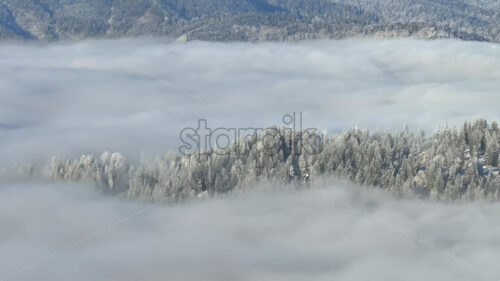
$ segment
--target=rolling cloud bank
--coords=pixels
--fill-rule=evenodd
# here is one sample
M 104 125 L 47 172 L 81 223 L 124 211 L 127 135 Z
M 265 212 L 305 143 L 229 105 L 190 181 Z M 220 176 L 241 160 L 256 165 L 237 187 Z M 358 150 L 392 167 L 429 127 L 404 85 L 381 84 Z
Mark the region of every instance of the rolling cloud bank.
M 222 198 L 188 204 L 154 207 L 141 212 L 147 206 L 123 201 L 113 197 L 104 197 L 87 186 L 34 184 L 3 186 L 0 190 L 0 246 L 0 280 L 121 280 L 125 281 L 142 280 L 291 280 L 497 280 L 500 275 L 498 264 L 500 249 L 500 228 L 497 222 L 500 214 L 500 205 L 481 202 L 451 205 L 421 201 L 397 200 L 375 192 L 360 191 L 356 187 L 339 184 L 325 185 L 329 188 L 300 191 L 256 191 L 237 198 Z M 3 278 L 58 251 L 56 255 L 7 279 Z
M 500 247 L 498 223 L 500 132 L 497 124 L 500 101 L 500 49 L 497 44 L 445 40 L 427 41 L 405 40 L 356 40 L 291 43 L 181 43 L 144 39 L 48 44 L 3 43 L 0 48 L 0 170 L 0 280 L 264 280 L 445 280 L 500 280 L 497 263 Z M 195 127 L 199 119 L 206 119 L 212 128 L 241 128 L 278 126 L 272 147 L 266 145 L 265 135 L 257 134 L 243 138 L 224 153 L 175 153 L 182 143 L 178 136 L 184 128 Z M 318 128 L 314 134 L 281 128 L 284 113 L 302 112 L 304 128 Z M 310 139 L 319 152 L 303 154 L 304 139 Z M 349 183 L 328 182 L 325 177 L 345 178 Z M 16 174 L 31 175 L 20 181 Z M 391 197 L 380 187 L 401 198 Z
M 122 152 L 130 159 L 139 160 L 142 154 L 151 155 L 177 149 L 180 144 L 178 137 L 182 128 L 196 126 L 197 119 L 205 118 L 211 127 L 263 127 L 280 124 L 283 114 L 302 111 L 304 126 L 335 133 L 359 125 L 363 128 L 402 129 L 405 122 L 413 130 L 421 128 L 432 134 L 437 125 L 462 125 L 465 120 L 485 119 L 498 120 L 500 77 L 500 52 L 497 44 L 453 41 L 417 41 L 413 40 L 373 41 L 352 40 L 315 42 L 296 44 L 228 44 L 193 42 L 185 44 L 174 44 L 157 40 L 88 41 L 74 44 L 46 45 L 29 45 L 3 44 L 0 48 L 0 100 L 0 142 L 1 163 L 43 161 L 53 156 L 78 157 L 86 152 L 99 155 L 105 150 Z

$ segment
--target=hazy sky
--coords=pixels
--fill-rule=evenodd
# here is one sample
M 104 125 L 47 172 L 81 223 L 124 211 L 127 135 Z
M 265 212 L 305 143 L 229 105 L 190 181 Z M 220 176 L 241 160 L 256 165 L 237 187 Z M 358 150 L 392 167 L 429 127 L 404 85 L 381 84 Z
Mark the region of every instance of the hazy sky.
M 83 241 L 9 279 L 9 281 L 52 280 L 96 281 L 177 280 L 181 281 L 198 280 L 230 281 L 239 280 L 340 280 L 344 281 L 375 280 L 391 281 L 410 280 L 499 280 L 500 238 L 500 204 L 474 203 L 451 205 L 418 201 L 396 200 L 374 192 L 364 193 L 352 186 L 330 185 L 325 189 L 297 192 L 289 191 L 273 192 L 259 191 L 236 198 L 225 198 L 172 206 L 156 206 L 126 220 L 127 217 L 144 209 L 143 205 L 104 196 L 87 186 L 30 184 L 1 186 L 0 194 L 0 279 L 84 238 Z
M 399 129 L 406 123 L 413 129 L 423 128 L 432 133 L 437 124 L 461 124 L 464 120 L 482 117 L 497 120 L 500 101 L 500 49 L 497 44 L 455 41 L 375 40 L 358 40 L 288 43 L 170 43 L 161 40 L 137 39 L 112 41 L 90 41 L 71 44 L 23 45 L 3 43 L 0 47 L 0 152 L 3 162 L 49 158 L 53 155 L 74 156 L 87 152 L 101 154 L 104 150 L 121 151 L 137 159 L 143 152 L 150 154 L 175 149 L 180 145 L 178 134 L 185 126 L 196 126 L 198 118 L 206 118 L 211 127 L 239 127 L 280 125 L 282 115 L 291 112 L 304 112 L 304 126 L 336 132 L 357 125 L 373 129 L 380 128 Z

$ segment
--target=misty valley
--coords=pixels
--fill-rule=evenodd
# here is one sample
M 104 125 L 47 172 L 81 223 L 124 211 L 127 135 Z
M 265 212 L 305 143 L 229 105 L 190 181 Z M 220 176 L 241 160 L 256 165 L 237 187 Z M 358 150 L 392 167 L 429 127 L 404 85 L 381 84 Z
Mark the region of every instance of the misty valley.
M 295 41 L 285 39 L 310 27 L 320 33 L 321 17 L 309 20 L 317 25 L 309 26 L 298 13 L 285 22 L 301 21 L 298 31 L 273 42 L 196 41 L 208 37 L 227 33 L 220 26 L 236 20 L 223 17 L 193 32 L 189 41 L 169 37 L 95 38 L 88 31 L 105 32 L 90 23 L 84 39 L 44 43 L 43 35 L 55 39 L 61 30 L 79 23 L 60 21 L 66 15 L 61 1 L 55 1 L 31 16 L 21 17 L 13 1 L 0 9 L 20 26 L 8 25 L 4 32 L 8 38 L 35 33 L 43 40 L 3 41 L 0 48 L 0 281 L 31 280 L 148 280 L 500 280 L 500 248 L 500 130 L 499 126 L 500 50 L 492 30 L 438 26 L 447 39 L 397 38 L 362 36 L 340 40 Z M 160 34 L 174 34 L 208 19 L 194 17 L 188 21 L 176 17 L 177 28 L 161 30 Z M 142 31 L 138 26 L 153 27 L 148 17 L 105 34 Z M 497 17 L 486 8 L 496 5 L 486 0 L 483 9 L 472 10 L 484 20 Z M 158 1 L 155 13 L 166 13 L 177 6 Z M 37 19 L 48 20 L 43 30 L 24 28 Z M 346 8 L 345 17 L 358 16 L 372 20 L 372 16 Z M 399 18 L 398 14 L 384 14 L 375 6 L 369 6 L 385 20 Z M 276 17 L 284 21 L 285 12 L 271 12 L 268 24 Z M 459 41 L 474 35 L 492 40 Z M 370 23 L 358 22 L 364 28 L 379 34 Z M 294 11 L 281 0 L 271 5 Z M 105 23 L 99 27 L 113 28 L 116 22 Z M 83 19 L 96 12 L 84 9 Z M 461 22 L 479 24 L 464 16 Z M 248 36 L 265 31 L 250 29 Z M 361 29 L 349 24 L 349 31 Z

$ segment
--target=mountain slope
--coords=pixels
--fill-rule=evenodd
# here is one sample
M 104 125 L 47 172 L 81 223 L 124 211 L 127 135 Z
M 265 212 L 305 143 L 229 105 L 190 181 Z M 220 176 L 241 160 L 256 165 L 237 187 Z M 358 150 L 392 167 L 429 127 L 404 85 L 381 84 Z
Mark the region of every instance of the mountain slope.
M 157 35 L 195 39 L 226 41 L 231 40 L 294 40 L 324 38 L 338 38 L 371 36 L 382 37 L 401 37 L 412 36 L 430 38 L 456 38 L 472 40 L 500 41 L 500 5 L 493 0 L 359 0 L 210 0 L 203 1 L 187 0 L 92 0 L 85 1 L 66 0 L 0 0 L 0 39 L 15 38 L 50 40 L 96 37 L 115 37 L 149 35 Z

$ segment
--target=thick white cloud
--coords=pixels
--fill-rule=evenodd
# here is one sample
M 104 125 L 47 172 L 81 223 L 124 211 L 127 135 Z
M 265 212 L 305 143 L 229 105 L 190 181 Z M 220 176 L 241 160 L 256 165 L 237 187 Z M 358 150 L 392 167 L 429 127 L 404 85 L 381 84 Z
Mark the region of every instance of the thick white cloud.
M 157 206 L 127 220 L 122 220 L 146 206 L 102 195 L 85 186 L 31 184 L 4 185 L 0 190 L 0 279 L 100 230 L 97 234 L 8 279 L 12 281 L 47 280 L 120 280 L 124 281 L 141 280 L 232 280 L 395 280 L 498 280 L 500 273 L 498 266 L 500 247 L 500 205 L 481 202 L 462 204 L 449 204 L 391 199 L 384 195 L 338 184 L 323 189 L 302 191 L 258 191 L 235 198 L 225 198 L 172 206 Z
M 154 39 L 91 41 L 73 44 L 23 45 L 4 43 L 0 48 L 0 163 L 45 160 L 52 155 L 75 156 L 84 153 L 100 153 L 105 150 L 118 151 L 137 157 L 142 153 L 157 153 L 176 149 L 180 144 L 177 137 L 183 126 L 195 127 L 197 119 L 206 118 L 212 127 L 241 127 L 279 125 L 284 113 L 304 111 L 304 126 L 337 131 L 357 125 L 374 129 L 378 127 L 396 129 L 406 123 L 415 128 L 433 129 L 436 124 L 459 124 L 465 120 L 479 118 L 498 119 L 500 100 L 500 49 L 496 44 L 452 41 L 422 41 L 408 40 L 372 41 L 356 40 L 292 43 L 171 43 Z M 172 206 L 158 206 L 111 228 L 105 228 L 147 206 L 104 196 L 86 186 L 0 183 L 0 279 L 98 230 L 106 230 L 9 279 L 16 280 L 280 280 L 499 280 L 500 271 L 497 265 L 500 257 L 500 204 L 475 203 L 449 204 L 391 199 L 383 195 L 337 184 L 325 189 L 296 192 L 258 192 L 237 198 L 226 198 Z
M 105 150 L 120 151 L 137 158 L 142 152 L 153 153 L 175 150 L 180 144 L 177 137 L 182 127 L 195 126 L 198 118 L 207 118 L 212 127 L 242 127 L 280 124 L 282 115 L 294 111 L 304 111 L 304 125 L 334 132 L 357 125 L 370 128 L 400 128 L 407 122 L 412 129 L 423 128 L 432 131 L 437 124 L 461 124 L 464 120 L 479 118 L 497 119 L 500 102 L 500 49 L 497 44 L 452 41 L 376 40 L 358 40 L 288 43 L 171 43 L 157 39 L 137 39 L 112 41 L 91 41 L 71 44 L 23 45 L 4 43 L 0 47 L 0 152 L 3 162 L 46 159 L 52 155 L 75 156 L 84 153 L 100 153 Z

